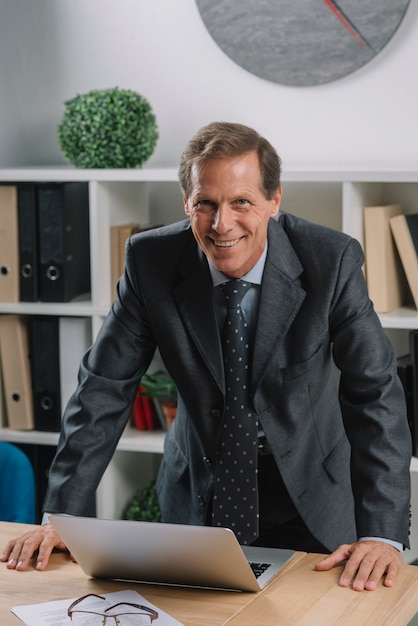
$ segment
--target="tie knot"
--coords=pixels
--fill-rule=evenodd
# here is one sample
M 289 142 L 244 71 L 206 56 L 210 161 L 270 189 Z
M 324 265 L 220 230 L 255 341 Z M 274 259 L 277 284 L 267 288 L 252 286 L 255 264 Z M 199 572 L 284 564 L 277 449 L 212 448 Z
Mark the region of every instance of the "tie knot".
M 251 286 L 251 283 L 245 281 L 239 280 L 231 280 L 221 285 L 222 290 L 226 300 L 227 308 L 237 308 L 240 304 L 244 296 Z

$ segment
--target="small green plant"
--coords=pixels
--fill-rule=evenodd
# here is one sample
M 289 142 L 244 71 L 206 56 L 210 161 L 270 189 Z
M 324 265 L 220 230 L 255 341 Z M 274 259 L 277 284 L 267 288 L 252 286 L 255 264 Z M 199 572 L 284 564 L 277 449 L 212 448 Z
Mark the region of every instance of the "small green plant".
M 155 481 L 152 481 L 136 493 L 128 505 L 124 513 L 123 519 L 135 521 L 160 522 L 162 521 L 160 508 L 155 487 Z
M 114 88 L 102 90 L 93 90 L 83 95 L 79 95 L 65 103 L 66 107 L 63 118 L 58 127 L 58 138 L 60 146 L 68 160 L 77 167 L 84 168 L 134 168 L 141 167 L 154 151 L 158 137 L 158 130 L 155 116 L 149 103 L 144 97 L 134 91 Z
M 151 374 L 145 374 L 141 379 L 141 386 L 142 390 L 141 393 L 147 397 L 161 399 L 159 400 L 170 402 L 177 402 L 177 390 L 174 382 L 170 375 L 165 370 L 158 370 Z

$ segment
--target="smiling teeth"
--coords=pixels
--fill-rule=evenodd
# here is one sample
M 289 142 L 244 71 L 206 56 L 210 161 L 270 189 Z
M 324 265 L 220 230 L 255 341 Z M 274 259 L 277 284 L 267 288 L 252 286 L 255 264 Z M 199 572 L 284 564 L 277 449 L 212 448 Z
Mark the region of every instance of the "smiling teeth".
M 227 241 L 214 241 L 216 247 L 231 247 L 238 243 L 239 241 L 239 239 L 235 239 L 237 240 Z

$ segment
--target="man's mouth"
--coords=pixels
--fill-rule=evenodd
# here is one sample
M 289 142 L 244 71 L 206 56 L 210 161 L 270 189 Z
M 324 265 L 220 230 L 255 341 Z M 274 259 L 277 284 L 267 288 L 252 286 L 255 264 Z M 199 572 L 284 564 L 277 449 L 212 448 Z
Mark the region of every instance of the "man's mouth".
M 237 239 L 225 241 L 213 240 L 214 245 L 217 247 L 224 247 L 224 248 L 228 247 L 232 247 L 238 243 L 240 243 L 239 242 L 241 238 L 237 238 Z

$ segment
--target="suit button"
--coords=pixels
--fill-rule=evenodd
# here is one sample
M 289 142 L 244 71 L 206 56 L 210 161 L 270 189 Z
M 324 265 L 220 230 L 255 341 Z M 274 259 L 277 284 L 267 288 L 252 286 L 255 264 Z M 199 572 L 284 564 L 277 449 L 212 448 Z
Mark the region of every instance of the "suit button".
M 220 411 L 217 409 L 213 409 L 210 411 L 210 415 L 215 418 L 220 419 L 221 415 L 221 411 Z
M 205 457 L 204 455 L 203 460 L 206 464 L 211 465 L 211 463 L 210 459 L 206 456 Z

